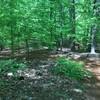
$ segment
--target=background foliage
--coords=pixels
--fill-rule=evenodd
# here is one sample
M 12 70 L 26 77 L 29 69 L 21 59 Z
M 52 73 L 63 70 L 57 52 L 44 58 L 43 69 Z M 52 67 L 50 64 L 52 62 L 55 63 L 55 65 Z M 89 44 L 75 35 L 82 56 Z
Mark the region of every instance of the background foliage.
M 29 49 L 29 47 L 36 48 L 41 48 L 42 46 L 46 46 L 50 48 L 59 47 L 57 46 L 61 47 L 65 46 L 66 47 L 70 47 L 70 45 L 74 40 L 80 43 L 81 49 L 80 51 L 87 51 L 89 45 L 91 41 L 91 29 L 92 25 L 97 24 L 99 29 L 99 15 L 97 16 L 94 15 L 94 11 L 93 7 L 95 6 L 99 11 L 99 1 L 94 4 L 94 0 L 66 0 L 68 1 L 62 0 L 0 0 L 0 45 L 2 45 L 6 48 L 7 47 L 11 48 L 13 54 L 14 50 L 23 47 L 25 47 Z M 99 30 L 96 35 L 96 40 L 98 46 L 100 41 L 99 34 Z

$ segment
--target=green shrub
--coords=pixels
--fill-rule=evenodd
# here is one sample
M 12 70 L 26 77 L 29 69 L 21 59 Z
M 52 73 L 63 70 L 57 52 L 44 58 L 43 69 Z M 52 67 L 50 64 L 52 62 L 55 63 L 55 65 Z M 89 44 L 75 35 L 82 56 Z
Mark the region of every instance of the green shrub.
M 1 60 L 0 63 L 0 74 L 5 74 L 7 72 L 11 72 L 15 73 L 18 69 L 21 69 L 26 67 L 26 64 L 22 63 L 19 63 L 15 60 Z
M 91 76 L 91 73 L 88 71 L 84 69 L 84 63 L 79 63 L 73 60 L 71 60 L 63 58 L 59 58 L 58 60 L 57 58 L 57 63 L 56 64 L 53 68 L 52 70 L 55 74 L 60 75 L 68 76 L 69 77 L 79 80 L 84 78 L 88 76 Z

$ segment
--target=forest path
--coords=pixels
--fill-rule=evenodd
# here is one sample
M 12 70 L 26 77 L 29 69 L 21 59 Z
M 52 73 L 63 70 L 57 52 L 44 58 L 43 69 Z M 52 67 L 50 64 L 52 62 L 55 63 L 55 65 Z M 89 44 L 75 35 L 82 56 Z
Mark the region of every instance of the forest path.
M 100 100 L 100 60 L 95 60 L 97 61 L 87 61 L 86 64 L 86 69 L 92 72 L 94 76 L 94 78 L 90 80 L 88 81 L 90 82 L 86 82 L 85 85 L 87 89 L 87 94 L 90 98 L 91 96 L 91 100 Z
M 86 86 L 87 94 L 89 100 L 100 100 L 100 58 L 99 60 L 89 61 L 85 61 L 86 65 L 86 69 L 90 71 L 94 74 L 94 78 L 87 81 L 84 81 L 84 85 Z M 62 53 L 62 54 L 48 55 L 48 56 L 50 56 L 50 59 L 54 59 L 60 57 L 70 57 L 76 60 L 76 61 L 80 61 L 80 55 L 78 54 L 70 53 L 70 55 L 66 55 L 66 53 Z M 38 51 L 38 55 L 36 50 L 35 54 L 33 51 L 32 54 L 34 54 L 35 57 L 40 57 L 41 51 L 42 50 Z M 43 55 L 46 54 L 46 56 L 48 52 L 46 53 L 45 52 L 44 49 L 42 53 L 43 57 L 42 59 L 46 57 L 48 57 Z M 41 72 L 37 73 L 41 75 L 41 73 L 47 74 L 43 72 Z M 46 58 L 47 63 L 49 63 L 49 60 L 48 62 Z M 30 88 L 26 89 L 29 90 L 30 90 Z M 31 65 L 33 66 L 34 63 Z M 36 65 L 34 65 L 34 66 L 38 66 Z M 28 86 L 26 85 L 25 85 L 26 87 Z M 37 62 L 35 63 L 37 64 Z M 51 62 L 50 64 L 52 64 Z

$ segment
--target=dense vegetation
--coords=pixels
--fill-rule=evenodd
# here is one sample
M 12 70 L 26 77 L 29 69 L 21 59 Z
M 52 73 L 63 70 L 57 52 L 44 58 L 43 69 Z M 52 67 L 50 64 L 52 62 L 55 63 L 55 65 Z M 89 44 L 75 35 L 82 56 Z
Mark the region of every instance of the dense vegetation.
M 6 0 L 1 0 L 0 3 L 0 44 L 1 50 L 4 48 L 11 48 L 12 52 L 12 56 L 16 50 L 16 49 L 20 51 L 19 49 L 24 48 L 26 48 L 27 53 L 28 52 L 32 49 L 37 48 L 41 48 L 45 46 L 49 48 L 55 48 L 61 47 L 59 48 L 66 47 L 70 47 L 74 50 L 75 49 L 77 49 L 72 46 L 74 44 L 79 45 L 78 51 L 82 52 L 85 51 L 90 51 L 91 39 L 91 34 L 94 29 L 95 25 L 96 27 L 96 37 L 95 35 L 96 40 L 96 44 L 99 49 L 100 38 L 99 37 L 99 1 L 93 0 L 66 0 L 68 1 L 62 0 L 37 0 L 39 1 L 33 0 Z
M 11 75 L 15 75 L 16 76 L 17 69 L 18 70 L 25 69 L 26 65 L 26 62 L 19 62 L 15 60 L 10 60 L 12 59 L 8 60 L 0 60 L 0 75 L 6 75 L 10 73 Z
M 88 72 L 90 71 L 85 70 L 84 65 L 84 63 L 83 62 L 79 62 L 79 63 L 73 60 L 71 60 L 64 58 L 58 58 L 57 61 L 56 65 L 55 65 L 53 69 L 52 67 L 52 72 L 58 75 L 63 75 L 67 77 L 69 77 L 73 79 L 81 80 L 85 78 L 92 77 L 92 73 Z

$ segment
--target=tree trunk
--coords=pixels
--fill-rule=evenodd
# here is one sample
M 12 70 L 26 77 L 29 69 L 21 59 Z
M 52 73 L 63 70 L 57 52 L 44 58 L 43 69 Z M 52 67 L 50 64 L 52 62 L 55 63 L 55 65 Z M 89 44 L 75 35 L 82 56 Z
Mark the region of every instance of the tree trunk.
M 29 57 L 29 46 L 28 39 L 25 39 L 26 47 L 26 58 L 28 61 Z
M 14 12 L 15 4 L 15 0 L 11 0 L 13 1 L 10 1 L 10 6 L 9 4 L 10 8 L 10 27 L 11 41 L 11 57 L 15 56 L 14 55 L 14 31 L 16 23 L 14 17 Z
M 71 25 L 72 29 L 71 27 L 70 34 L 71 34 L 70 38 L 72 38 L 72 40 L 70 44 L 70 48 L 72 49 L 72 46 L 75 39 L 76 29 L 75 24 L 76 20 L 75 22 L 76 17 L 75 8 L 75 0 L 71 0 L 70 3 L 71 4 L 69 9 L 69 13 Z
M 75 17 L 76 19 L 75 10 L 75 0 L 71 0 L 71 5 L 69 9 L 70 16 L 70 20 L 72 28 L 71 30 L 71 34 L 74 34 L 74 36 L 76 31 L 75 26 Z
M 97 26 L 95 25 L 94 25 L 91 31 L 91 54 L 95 54 L 96 53 L 95 50 L 95 38 L 97 30 Z
M 96 40 L 95 39 L 98 27 L 98 24 L 95 22 L 93 26 L 91 28 L 92 32 L 91 30 L 91 53 L 94 53 L 92 54 L 96 53 Z M 99 9 L 96 4 L 100 2 L 99 0 L 94 0 L 93 3 L 94 7 L 93 5 L 93 13 L 95 17 L 98 17 L 99 13 L 99 10 L 97 9 Z
M 50 0 L 50 20 L 52 24 L 53 11 L 52 5 L 52 1 Z M 52 32 L 53 27 L 52 29 L 53 26 L 51 24 L 50 28 L 50 32 L 51 42 L 53 41 L 53 30 Z
M 60 7 L 59 12 L 60 10 L 60 19 L 59 17 L 60 24 L 60 49 L 62 52 L 63 44 L 63 34 L 62 30 L 63 26 L 63 7 L 62 3 L 60 3 Z
M 18 38 L 17 36 L 18 40 L 18 52 L 20 55 L 20 35 L 19 34 L 21 33 L 18 33 Z
M 13 25 L 11 25 L 11 55 L 13 58 L 14 54 L 14 40 L 13 29 Z

